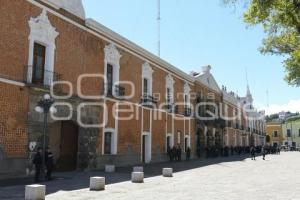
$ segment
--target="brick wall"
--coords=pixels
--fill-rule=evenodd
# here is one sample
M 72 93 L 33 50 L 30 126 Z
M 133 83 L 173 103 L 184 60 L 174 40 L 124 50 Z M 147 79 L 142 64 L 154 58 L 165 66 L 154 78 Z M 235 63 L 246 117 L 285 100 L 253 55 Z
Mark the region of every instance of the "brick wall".
M 0 83 L 0 141 L 0 145 L 2 146 L 7 157 L 25 157 L 27 150 L 27 130 L 26 125 L 28 101 L 27 94 L 28 96 L 26 89 L 16 86 L 11 85 L 4 83 Z

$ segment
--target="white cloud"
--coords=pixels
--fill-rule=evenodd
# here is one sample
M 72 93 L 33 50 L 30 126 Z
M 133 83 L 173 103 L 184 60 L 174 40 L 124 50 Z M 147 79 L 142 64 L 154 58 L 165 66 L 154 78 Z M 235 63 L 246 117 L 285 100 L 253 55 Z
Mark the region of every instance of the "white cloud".
M 286 104 L 278 105 L 280 104 L 272 104 L 268 107 L 270 108 L 264 107 L 260 108 L 266 111 L 266 115 L 274 114 L 282 111 L 299 112 L 300 112 L 300 99 L 296 100 L 291 100 Z

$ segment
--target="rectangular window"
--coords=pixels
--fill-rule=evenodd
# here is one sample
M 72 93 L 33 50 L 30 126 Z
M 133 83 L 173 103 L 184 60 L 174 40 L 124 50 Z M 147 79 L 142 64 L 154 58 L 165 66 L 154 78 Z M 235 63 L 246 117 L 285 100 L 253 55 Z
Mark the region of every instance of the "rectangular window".
M 145 77 L 143 80 L 143 95 L 148 95 L 148 91 L 149 93 L 148 88 L 148 81 Z
M 187 152 L 188 144 L 188 138 L 186 137 L 184 142 L 185 146 L 184 145 L 185 151 L 186 152 Z
M 166 143 L 167 147 L 167 150 L 172 148 L 171 143 L 171 136 L 167 136 L 167 142 L 166 140 L 167 145 Z
M 278 137 L 278 131 L 274 131 L 273 136 L 274 137 Z
M 291 130 L 289 129 L 287 129 L 287 137 L 291 137 Z
M 37 43 L 34 43 L 33 65 L 32 74 L 32 83 L 36 84 L 40 84 L 44 83 L 45 62 L 46 48 L 46 47 Z
M 105 132 L 104 139 L 104 154 L 111 154 L 112 144 L 112 133 L 110 132 Z
M 110 96 L 113 94 L 113 66 L 109 64 L 107 64 L 107 76 L 106 74 L 107 78 L 106 76 L 107 80 L 107 95 Z
M 167 103 L 169 104 L 171 101 L 171 93 L 170 88 L 167 88 Z

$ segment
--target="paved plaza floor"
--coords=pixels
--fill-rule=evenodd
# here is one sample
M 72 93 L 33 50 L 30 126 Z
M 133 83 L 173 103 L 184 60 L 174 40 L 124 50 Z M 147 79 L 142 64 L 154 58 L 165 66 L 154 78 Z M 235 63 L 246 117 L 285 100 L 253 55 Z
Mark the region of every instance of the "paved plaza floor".
M 150 165 L 145 167 L 145 182 L 141 184 L 135 184 L 130 182 L 130 168 L 119 168 L 117 173 L 109 174 L 102 172 L 76 172 L 60 174 L 56 174 L 61 179 L 46 183 L 47 189 L 47 200 L 88 200 L 92 199 L 107 200 L 134 200 L 138 199 L 149 200 L 174 200 L 228 200 L 300 200 L 300 152 L 284 152 L 279 155 L 268 155 L 265 161 L 259 156 L 255 162 L 245 157 L 241 157 L 237 156 L 228 158 L 221 158 L 205 160 L 196 160 L 188 162 L 174 163 L 165 163 Z M 20 185 L 3 187 L 0 187 L 0 199 L 24 199 L 24 186 L 21 182 Z M 89 180 L 89 176 L 105 176 L 107 180 L 107 185 L 105 191 L 96 192 L 88 190 Z M 175 171 L 173 178 L 165 178 L 161 176 L 161 169 L 168 166 L 173 167 Z

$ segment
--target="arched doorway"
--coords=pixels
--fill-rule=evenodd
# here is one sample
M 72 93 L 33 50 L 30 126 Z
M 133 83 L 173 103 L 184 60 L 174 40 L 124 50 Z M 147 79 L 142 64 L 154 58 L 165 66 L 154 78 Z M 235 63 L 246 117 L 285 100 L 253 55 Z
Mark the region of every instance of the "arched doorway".
M 50 126 L 50 133 L 49 137 L 50 141 L 50 148 L 52 151 L 56 160 L 55 169 L 58 171 L 71 171 L 76 170 L 77 166 L 78 141 L 78 125 L 75 123 L 71 121 L 59 121 Z

